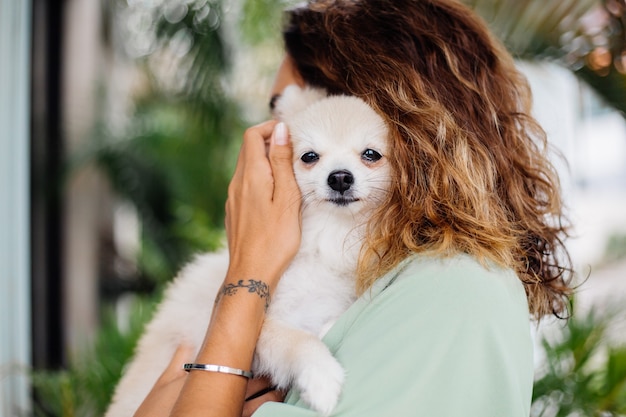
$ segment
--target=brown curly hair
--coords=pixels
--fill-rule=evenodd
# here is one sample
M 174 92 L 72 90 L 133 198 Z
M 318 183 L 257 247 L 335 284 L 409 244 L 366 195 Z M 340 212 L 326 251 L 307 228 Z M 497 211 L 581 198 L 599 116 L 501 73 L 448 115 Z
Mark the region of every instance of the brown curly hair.
M 568 225 L 563 213 L 559 180 L 547 156 L 546 134 L 530 115 L 531 96 L 527 81 L 516 68 L 512 58 L 471 10 L 452 0 L 322 0 L 289 10 L 284 35 L 286 49 L 304 80 L 311 85 L 326 88 L 331 94 L 348 94 L 362 98 L 384 117 L 389 127 L 392 153 L 388 156 L 395 176 L 389 196 L 369 224 L 367 239 L 360 261 L 358 287 L 361 292 L 367 290 L 375 280 L 413 252 L 446 256 L 461 252 L 471 254 L 485 264 L 492 262 L 515 270 L 526 288 L 531 313 L 538 318 L 549 313 L 559 315 L 566 311 L 571 274 L 570 259 L 562 240 L 567 236 Z

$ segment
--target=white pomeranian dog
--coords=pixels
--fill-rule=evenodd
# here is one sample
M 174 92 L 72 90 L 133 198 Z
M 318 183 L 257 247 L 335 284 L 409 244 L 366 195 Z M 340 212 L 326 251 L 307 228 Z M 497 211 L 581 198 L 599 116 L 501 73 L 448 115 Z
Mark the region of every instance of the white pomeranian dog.
M 277 387 L 298 389 L 302 399 L 313 409 L 323 415 L 329 415 L 338 401 L 344 377 L 344 370 L 321 340 L 336 320 L 356 300 L 355 273 L 367 222 L 373 209 L 386 197 L 390 179 L 390 168 L 385 156 L 388 152 L 387 129 L 382 118 L 360 98 L 345 96 L 328 96 L 321 90 L 308 88 L 302 89 L 294 85 L 286 88 L 275 107 L 276 116 L 287 124 L 294 149 L 294 170 L 301 193 L 302 205 L 302 239 L 298 253 L 280 281 L 268 310 L 261 334 L 256 347 L 253 369 L 255 375 L 268 375 Z M 139 342 L 134 359 L 127 367 L 105 417 L 128 417 L 133 415 L 171 359 L 178 345 L 185 343 L 199 349 L 203 340 L 217 293 L 220 289 L 228 267 L 228 252 L 200 255 L 183 269 L 167 290 L 163 301 Z

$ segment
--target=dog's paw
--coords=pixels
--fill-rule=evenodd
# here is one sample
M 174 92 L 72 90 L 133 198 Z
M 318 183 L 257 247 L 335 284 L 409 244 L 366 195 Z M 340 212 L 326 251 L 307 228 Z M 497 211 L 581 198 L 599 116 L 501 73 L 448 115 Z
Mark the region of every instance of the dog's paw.
M 309 360 L 306 365 L 302 366 L 294 382 L 300 393 L 301 398 L 313 409 L 323 416 L 329 416 L 337 404 L 345 377 L 345 373 L 343 368 L 331 354 L 326 350 L 324 355 L 318 355 L 317 360 Z

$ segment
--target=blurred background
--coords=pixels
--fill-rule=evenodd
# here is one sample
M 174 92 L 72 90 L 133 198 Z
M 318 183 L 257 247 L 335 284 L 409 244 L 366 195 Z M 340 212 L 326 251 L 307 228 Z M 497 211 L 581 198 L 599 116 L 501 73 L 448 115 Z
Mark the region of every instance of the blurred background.
M 283 9 L 291 3 L 277 0 L 0 0 L 0 297 L 0 416 L 101 416 L 128 357 L 165 284 L 194 253 L 219 248 L 223 238 L 223 210 L 228 183 L 244 127 L 268 118 L 268 92 L 282 54 L 280 32 Z M 535 389 L 532 412 L 534 416 L 626 416 L 626 72 L 626 2 L 622 0 L 464 0 L 483 17 L 518 60 L 534 91 L 535 115 L 549 134 L 575 230 L 569 244 L 580 286 L 573 300 L 573 317 L 568 321 L 548 319 L 533 327 L 537 344 Z

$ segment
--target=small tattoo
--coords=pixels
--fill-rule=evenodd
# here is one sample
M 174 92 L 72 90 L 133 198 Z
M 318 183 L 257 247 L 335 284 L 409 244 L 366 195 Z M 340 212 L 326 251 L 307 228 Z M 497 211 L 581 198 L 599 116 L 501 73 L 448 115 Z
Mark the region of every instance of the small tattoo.
M 217 303 L 221 298 L 223 296 L 232 296 L 236 294 L 240 288 L 246 288 L 249 293 L 256 293 L 259 297 L 265 301 L 265 308 L 266 312 L 270 303 L 270 293 L 269 286 L 262 281 L 257 280 L 249 279 L 247 285 L 244 280 L 240 280 L 235 284 L 231 283 L 223 286 L 218 294 L 215 302 Z

